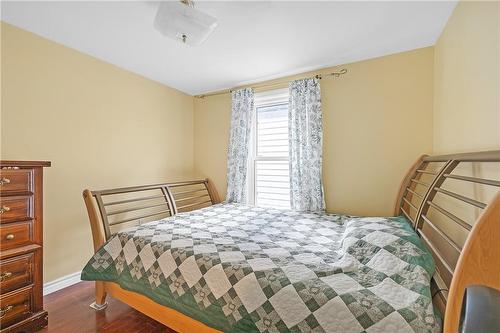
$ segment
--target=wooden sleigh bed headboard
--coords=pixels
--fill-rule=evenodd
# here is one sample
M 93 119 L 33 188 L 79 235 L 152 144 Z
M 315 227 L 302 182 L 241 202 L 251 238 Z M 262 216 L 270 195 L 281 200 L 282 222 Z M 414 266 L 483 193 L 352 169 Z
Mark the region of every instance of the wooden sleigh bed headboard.
M 436 272 L 433 278 L 431 289 L 435 297 L 434 302 L 445 315 L 444 332 L 458 332 L 462 305 L 465 289 L 471 285 L 483 285 L 500 290 L 500 191 L 500 151 L 481 152 L 436 156 L 422 156 L 412 166 L 401 184 L 394 212 L 395 215 L 404 215 L 410 220 L 418 234 L 431 252 L 436 262 Z M 484 178 L 481 173 L 497 179 Z
M 470 285 L 485 285 L 500 291 L 500 193 L 500 151 L 483 152 L 436 156 L 421 156 L 408 171 L 401 184 L 393 215 L 403 215 L 407 217 L 434 257 L 436 264 L 436 273 L 432 281 L 431 289 L 434 303 L 445 315 L 444 332 L 457 332 L 465 288 Z M 133 223 L 140 223 L 173 215 L 177 213 L 205 207 L 221 201 L 214 186 L 209 179 L 122 188 L 97 191 L 84 190 L 83 194 L 91 225 L 95 251 L 99 249 L 112 234 L 112 228 Z
M 221 201 L 214 185 L 209 179 L 167 183 L 119 188 L 96 191 L 84 190 L 83 195 L 91 225 L 95 252 L 113 235 L 111 228 L 146 222 L 149 220 L 158 219 L 174 215 L 180 212 L 201 208 L 218 203 Z

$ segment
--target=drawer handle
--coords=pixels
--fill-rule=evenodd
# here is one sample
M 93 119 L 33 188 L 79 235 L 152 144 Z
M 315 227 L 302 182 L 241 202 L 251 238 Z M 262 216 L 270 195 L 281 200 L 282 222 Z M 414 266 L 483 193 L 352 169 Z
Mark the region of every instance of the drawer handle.
M 5 272 L 0 274 L 0 282 L 2 282 L 6 280 L 12 276 L 14 274 L 11 272 Z
M 9 234 L 5 236 L 6 240 L 13 240 L 15 237 L 15 235 L 13 234 Z
M 0 186 L 5 184 L 9 184 L 11 182 L 10 179 L 3 177 L 0 179 Z
M 0 309 L 0 318 L 2 318 L 15 307 L 11 306 L 13 305 L 9 305 L 5 307 L 6 308 Z
M 6 206 L 2 206 L 0 209 L 0 214 L 2 214 L 6 212 L 10 211 L 10 207 Z

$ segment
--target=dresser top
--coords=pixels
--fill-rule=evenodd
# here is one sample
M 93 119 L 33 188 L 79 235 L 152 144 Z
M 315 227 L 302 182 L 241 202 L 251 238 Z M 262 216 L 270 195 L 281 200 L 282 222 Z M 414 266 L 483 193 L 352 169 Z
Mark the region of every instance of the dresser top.
M 50 167 L 52 162 L 48 161 L 22 161 L 4 160 L 0 160 L 0 167 Z

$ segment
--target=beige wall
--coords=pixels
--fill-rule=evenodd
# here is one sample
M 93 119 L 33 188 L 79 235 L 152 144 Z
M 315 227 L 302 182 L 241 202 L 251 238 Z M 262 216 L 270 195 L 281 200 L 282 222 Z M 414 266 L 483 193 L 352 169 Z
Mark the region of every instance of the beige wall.
M 435 47 L 434 63 L 434 153 L 500 149 L 500 2 L 468 2 L 462 1 L 456 7 Z
M 433 149 L 435 154 L 500 149 L 500 2 L 461 1 L 455 9 L 435 46 L 434 57 L 434 138 Z M 444 185 L 446 189 L 486 203 L 490 201 L 497 190 L 493 187 L 447 180 Z M 500 169 L 498 165 L 483 163 L 472 164 L 465 163 L 454 171 L 458 174 L 489 179 L 500 179 Z M 481 212 L 446 196 L 438 195 L 435 201 L 444 208 L 470 223 L 474 222 Z M 430 218 L 458 244 L 464 244 L 466 234 L 462 228 L 454 225 L 434 211 Z
M 324 158 L 323 169 L 327 211 L 366 215 L 391 215 L 399 184 L 407 169 L 420 154 L 432 152 L 433 54 L 431 47 L 393 55 L 304 74 L 306 76 L 346 68 L 350 71 L 340 79 L 325 78 L 321 82 L 323 119 L 324 125 Z M 225 196 L 226 180 L 226 156 L 230 119 L 230 96 L 226 94 L 195 100 L 194 116 L 195 170 L 199 175 L 212 177 L 221 194 Z
M 189 177 L 193 167 L 193 98 L 187 95 L 27 32 L 2 23 L 2 52 L 1 159 L 40 160 L 51 160 L 53 166 L 46 171 L 45 184 L 45 223 L 44 228 L 45 246 L 44 281 L 49 281 L 80 270 L 92 253 L 90 230 L 81 193 L 84 188 L 102 188 L 142 184 Z

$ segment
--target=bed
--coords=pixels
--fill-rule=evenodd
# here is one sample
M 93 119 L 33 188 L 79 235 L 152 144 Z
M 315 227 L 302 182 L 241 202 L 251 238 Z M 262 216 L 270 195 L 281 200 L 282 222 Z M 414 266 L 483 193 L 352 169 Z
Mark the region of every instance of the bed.
M 446 322 L 457 316 L 450 306 L 459 311 L 464 287 L 472 283 L 484 284 L 500 289 L 498 269 L 487 265 L 499 255 L 491 246 L 485 268 L 476 263 L 472 282 L 462 279 L 469 277 L 466 250 L 477 251 L 473 236 L 485 227 L 489 237 L 498 237 L 498 223 L 494 226 L 492 219 L 498 218 L 500 201 L 498 193 L 489 205 L 444 189 L 443 182 L 450 177 L 465 177 L 464 181 L 493 186 L 500 185 L 495 180 L 452 175 L 453 170 L 461 163 L 500 161 L 499 151 L 436 157 L 422 156 L 412 167 L 402 183 L 395 209 L 395 217 L 357 217 L 345 215 L 301 213 L 292 211 L 222 203 L 209 180 L 194 181 L 96 191 L 84 191 L 96 252 L 82 272 L 82 279 L 96 281 L 96 309 L 106 308 L 105 298 L 108 293 L 153 318 L 180 332 L 393 332 L 441 332 L 441 312 L 446 311 Z M 485 209 L 468 238 L 456 267 L 451 268 L 441 243 L 456 245 L 429 217 L 431 207 L 463 228 L 465 222 L 437 204 L 434 198 L 438 192 L 459 201 Z M 446 323 L 445 330 L 456 331 L 452 324 Z M 427 229 L 430 224 L 437 232 L 432 236 Z M 122 227 L 117 232 L 110 231 L 117 226 Z

